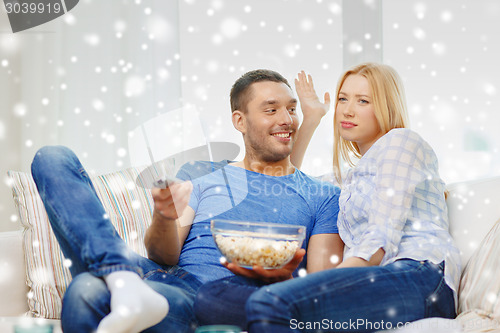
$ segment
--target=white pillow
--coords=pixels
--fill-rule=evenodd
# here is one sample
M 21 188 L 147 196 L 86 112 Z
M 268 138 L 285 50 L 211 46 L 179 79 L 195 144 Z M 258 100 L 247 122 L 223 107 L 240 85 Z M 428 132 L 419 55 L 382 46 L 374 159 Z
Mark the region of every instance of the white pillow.
M 486 236 L 480 246 L 473 254 L 463 272 L 459 289 L 458 319 L 466 329 L 470 327 L 474 331 L 478 331 L 489 326 L 496 327 L 500 332 L 500 219 Z

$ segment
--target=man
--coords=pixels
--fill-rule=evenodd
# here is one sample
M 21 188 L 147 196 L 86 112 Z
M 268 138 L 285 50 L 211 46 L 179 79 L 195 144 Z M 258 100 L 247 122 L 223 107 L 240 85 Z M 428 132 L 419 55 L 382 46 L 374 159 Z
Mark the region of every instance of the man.
M 308 233 L 303 246 L 309 251 L 304 264 L 310 272 L 332 266 L 328 259 L 333 255 L 341 256 L 342 246 L 336 227 L 338 189 L 330 185 L 319 183 L 296 169 L 289 160 L 298 129 L 297 102 L 287 81 L 277 73 L 265 70 L 248 72 L 236 81 L 231 92 L 232 119 L 235 128 L 243 134 L 246 151 L 244 160 L 236 163 L 220 162 L 202 162 L 185 165 L 178 174 L 179 178 L 192 181 L 172 185 L 166 189 L 152 189 L 155 204 L 152 223 L 146 234 L 145 241 L 149 259 L 143 258 L 131 252 L 113 229 L 82 166 L 74 154 L 64 147 L 44 147 L 37 153 L 32 165 L 32 173 L 45 206 L 53 229 L 66 257 L 72 260 L 71 272 L 74 278 L 63 299 L 62 328 L 71 332 L 136 332 L 150 328 L 146 332 L 183 332 L 193 330 L 196 324 L 193 311 L 194 296 L 203 283 L 233 275 L 230 271 L 264 281 L 279 281 L 290 278 L 300 264 L 305 251 L 299 249 L 291 263 L 281 269 L 267 271 L 257 267 L 253 270 L 246 270 L 233 264 L 222 267 L 208 224 L 212 218 L 264 221 L 305 225 Z

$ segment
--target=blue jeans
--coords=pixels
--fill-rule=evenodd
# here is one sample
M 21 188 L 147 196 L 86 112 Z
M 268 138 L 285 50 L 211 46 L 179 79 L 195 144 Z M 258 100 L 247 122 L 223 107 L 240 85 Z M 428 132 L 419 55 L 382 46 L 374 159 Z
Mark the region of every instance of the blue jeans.
M 260 288 L 267 284 L 261 281 L 240 276 L 231 276 L 218 280 L 208 282 L 201 286 L 195 298 L 194 309 L 197 320 L 200 325 L 216 325 L 221 324 L 237 326 L 244 330 L 247 330 L 246 319 L 245 306 L 250 296 Z
M 171 306 L 169 312 L 163 321 L 144 332 L 192 332 L 196 326 L 193 309 L 194 297 L 201 283 L 196 277 L 177 266 L 163 266 L 139 255 L 129 249 L 113 227 L 86 172 L 78 159 L 72 151 L 63 146 L 55 146 L 41 148 L 35 156 L 31 168 L 33 177 L 47 212 L 53 230 L 65 257 L 73 262 L 70 268 L 73 279 L 63 298 L 62 319 L 62 326 L 65 332 L 94 332 L 99 323 L 110 311 L 110 294 L 102 277 L 115 271 L 126 270 L 136 272 L 141 275 L 148 285 L 166 298 Z
M 436 265 L 426 261 L 421 262 L 406 259 L 384 266 L 333 269 L 311 274 L 307 276 L 263 287 L 251 295 L 246 304 L 246 312 L 249 332 L 271 332 L 275 333 L 304 331 L 309 332 L 370 332 L 383 329 L 395 328 L 405 323 L 428 317 L 455 318 L 454 296 L 452 291 L 445 282 L 443 274 L 444 264 Z

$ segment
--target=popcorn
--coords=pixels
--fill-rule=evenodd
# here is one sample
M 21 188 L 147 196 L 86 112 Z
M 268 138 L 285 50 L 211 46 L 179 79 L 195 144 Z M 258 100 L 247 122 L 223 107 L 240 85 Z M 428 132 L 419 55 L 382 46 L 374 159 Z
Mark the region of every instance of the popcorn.
M 240 236 L 228 236 L 217 234 L 215 237 L 215 241 L 222 254 L 226 257 L 228 261 L 236 261 L 241 266 L 251 267 L 254 265 L 258 265 L 268 269 L 280 268 L 290 261 L 299 247 L 299 241 L 293 241 L 265 239 L 256 237 Z

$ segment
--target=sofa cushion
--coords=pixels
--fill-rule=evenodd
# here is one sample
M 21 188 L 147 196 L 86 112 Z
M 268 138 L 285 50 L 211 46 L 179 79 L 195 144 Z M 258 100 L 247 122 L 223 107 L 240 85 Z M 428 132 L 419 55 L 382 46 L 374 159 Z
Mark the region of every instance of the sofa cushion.
M 22 246 L 22 231 L 13 231 L 9 232 L 4 232 L 0 233 L 0 293 L 2 300 L 0 303 L 0 316 L 16 316 L 21 315 L 28 311 L 27 297 L 28 289 L 25 282 L 25 267 Z M 10 300 L 5 303 L 3 300 Z
M 459 319 L 464 320 L 470 320 L 471 316 L 474 317 L 488 318 L 498 324 L 500 321 L 500 231 L 500 219 L 485 237 L 480 246 L 475 252 L 464 269 L 460 283 L 458 311 L 460 314 Z
M 13 195 L 24 230 L 23 244 L 26 263 L 26 282 L 29 288 L 28 300 L 29 310 L 33 316 L 54 319 L 60 319 L 62 297 L 71 280 L 71 275 L 67 266 L 71 263 L 64 258 L 57 241 L 50 227 L 47 215 L 31 175 L 23 172 L 9 171 L 8 174 L 11 179 Z M 144 235 L 151 219 L 153 204 L 150 190 L 135 186 L 135 181 L 141 170 L 135 168 L 130 168 L 116 172 L 91 178 L 97 193 L 112 223 L 120 235 L 131 248 L 141 255 L 145 256 L 146 252 L 143 241 Z
M 447 201 L 450 224 L 450 232 L 461 253 L 462 265 L 462 269 L 466 266 L 467 262 L 491 228 L 500 217 L 500 177 L 486 179 L 450 184 L 447 188 L 449 192 Z

